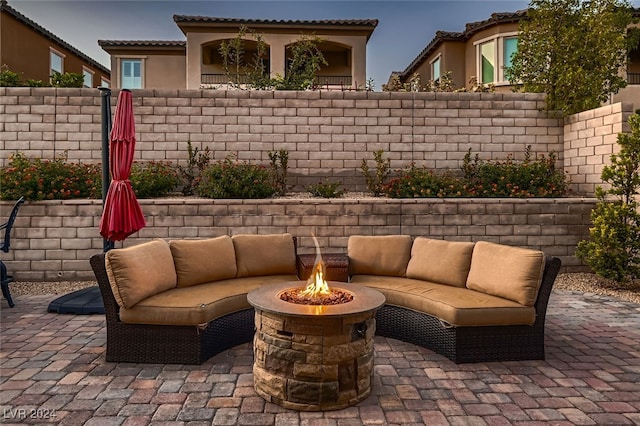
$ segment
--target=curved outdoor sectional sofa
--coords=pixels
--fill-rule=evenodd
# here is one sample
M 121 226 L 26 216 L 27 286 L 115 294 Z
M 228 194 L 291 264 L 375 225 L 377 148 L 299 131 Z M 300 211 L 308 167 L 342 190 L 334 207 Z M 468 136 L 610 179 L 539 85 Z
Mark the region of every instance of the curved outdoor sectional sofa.
M 457 363 L 502 360 L 544 359 L 544 321 L 549 294 L 560 267 L 559 258 L 545 256 L 542 252 L 483 242 L 467 243 L 395 235 L 391 236 L 350 236 L 347 256 L 327 256 L 327 275 L 334 280 L 342 280 L 375 288 L 385 295 L 386 303 L 377 313 L 376 334 L 411 342 L 432 349 Z M 252 341 L 254 333 L 254 311 L 245 298 L 253 288 L 272 283 L 305 279 L 311 272 L 310 255 L 297 255 L 296 240 L 291 234 L 225 236 L 201 240 L 155 240 L 125 249 L 116 249 L 92 257 L 91 261 L 104 301 L 107 326 L 106 361 L 199 364 L 215 354 L 239 344 Z

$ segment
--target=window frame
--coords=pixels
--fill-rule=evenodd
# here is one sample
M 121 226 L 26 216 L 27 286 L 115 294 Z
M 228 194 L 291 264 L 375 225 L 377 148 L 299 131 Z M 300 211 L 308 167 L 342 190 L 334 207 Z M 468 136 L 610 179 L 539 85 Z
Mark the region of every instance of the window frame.
M 94 71 L 84 66 L 83 66 L 82 70 L 83 80 L 83 87 L 90 88 L 92 88 L 95 75 Z M 89 85 L 87 85 L 86 78 L 89 75 L 91 80 Z
M 513 31 L 492 35 L 475 41 L 474 44 L 476 55 L 476 76 L 479 84 L 492 84 L 496 86 L 499 86 L 512 85 L 505 77 L 505 40 L 514 38 L 518 39 L 519 32 Z M 482 83 L 482 46 L 490 42 L 494 42 L 493 54 L 495 59 L 493 82 L 487 83 Z
M 117 76 L 118 88 L 123 89 L 125 88 L 130 89 L 144 89 L 146 84 L 145 74 L 146 56 L 132 55 L 117 56 Z M 123 87 L 123 63 L 126 61 L 140 61 L 140 87 Z
M 442 54 L 440 53 L 429 63 L 430 65 L 430 70 L 431 80 L 435 82 L 438 82 L 442 75 L 442 69 L 441 71 L 442 61 Z M 438 75 L 436 79 L 435 75 L 435 67 L 436 63 L 438 66 Z
M 49 56 L 49 73 L 50 79 L 53 74 L 54 71 L 58 72 L 61 74 L 65 73 L 64 72 L 64 60 L 66 56 L 66 55 L 58 50 L 53 48 L 54 47 L 50 47 L 49 50 L 50 55 Z M 52 60 L 54 55 L 60 59 L 60 70 L 54 69 L 53 66 L 53 62 Z

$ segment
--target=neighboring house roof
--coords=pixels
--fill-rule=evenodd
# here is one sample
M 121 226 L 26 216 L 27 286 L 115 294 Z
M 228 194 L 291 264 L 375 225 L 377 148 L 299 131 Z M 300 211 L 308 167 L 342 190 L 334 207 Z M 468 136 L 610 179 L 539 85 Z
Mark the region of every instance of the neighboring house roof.
M 405 70 L 400 73 L 400 78 L 405 78 L 409 75 L 444 41 L 464 41 L 468 39 L 478 32 L 486 28 L 497 24 L 518 22 L 527 16 L 527 9 L 514 12 L 507 12 L 493 13 L 489 19 L 474 22 L 466 24 L 464 32 L 453 32 L 437 31 L 435 36 L 431 41 L 409 65 Z
M 39 33 L 46 38 L 61 46 L 87 62 L 104 73 L 108 75 L 110 74 L 110 70 L 95 60 L 91 58 L 57 36 L 36 23 L 9 6 L 5 0 L 1 0 L 0 3 L 0 10 L 9 14 L 26 26 Z
M 98 40 L 98 45 L 104 48 L 107 47 L 129 47 L 138 48 L 143 47 L 178 48 L 186 48 L 186 41 L 182 41 L 178 40 L 177 41 L 161 40 Z
M 360 28 L 364 27 L 373 30 L 378 24 L 378 19 L 362 19 L 342 20 L 338 19 L 330 20 L 278 20 L 256 19 L 245 19 L 201 16 L 173 15 L 174 21 L 182 28 L 180 24 L 215 24 L 233 26 L 248 25 L 262 27 L 276 26 L 301 27 L 349 27 Z M 367 35 L 368 40 L 371 34 Z

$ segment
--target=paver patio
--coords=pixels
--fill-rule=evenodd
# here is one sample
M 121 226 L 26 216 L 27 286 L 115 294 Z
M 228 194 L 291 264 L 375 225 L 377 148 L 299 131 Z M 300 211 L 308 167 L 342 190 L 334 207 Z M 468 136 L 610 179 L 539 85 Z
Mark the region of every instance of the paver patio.
M 391 339 L 376 337 L 373 393 L 357 406 L 330 412 L 294 412 L 264 401 L 253 389 L 251 344 L 245 344 L 222 353 L 199 366 L 110 363 L 103 361 L 106 331 L 103 315 L 77 316 L 46 313 L 46 306 L 56 296 L 20 296 L 15 299 L 16 307 L 10 310 L 2 300 L 0 350 L 0 424 L 48 423 L 67 425 L 234 425 L 308 425 L 413 424 L 444 425 L 571 424 L 596 425 L 640 424 L 640 305 L 602 296 L 556 291 L 551 296 L 547 321 L 547 360 L 457 365 L 426 349 Z

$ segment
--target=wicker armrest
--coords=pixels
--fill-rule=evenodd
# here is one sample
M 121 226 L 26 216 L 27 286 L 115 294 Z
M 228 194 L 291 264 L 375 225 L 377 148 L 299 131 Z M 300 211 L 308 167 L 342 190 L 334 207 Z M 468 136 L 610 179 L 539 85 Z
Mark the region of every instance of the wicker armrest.
M 326 280 L 331 281 L 348 282 L 348 257 L 344 254 L 323 254 L 322 257 L 325 264 L 325 268 Z M 312 272 L 315 263 L 316 255 L 314 254 L 299 254 L 297 257 L 299 276 L 302 281 L 308 279 Z

